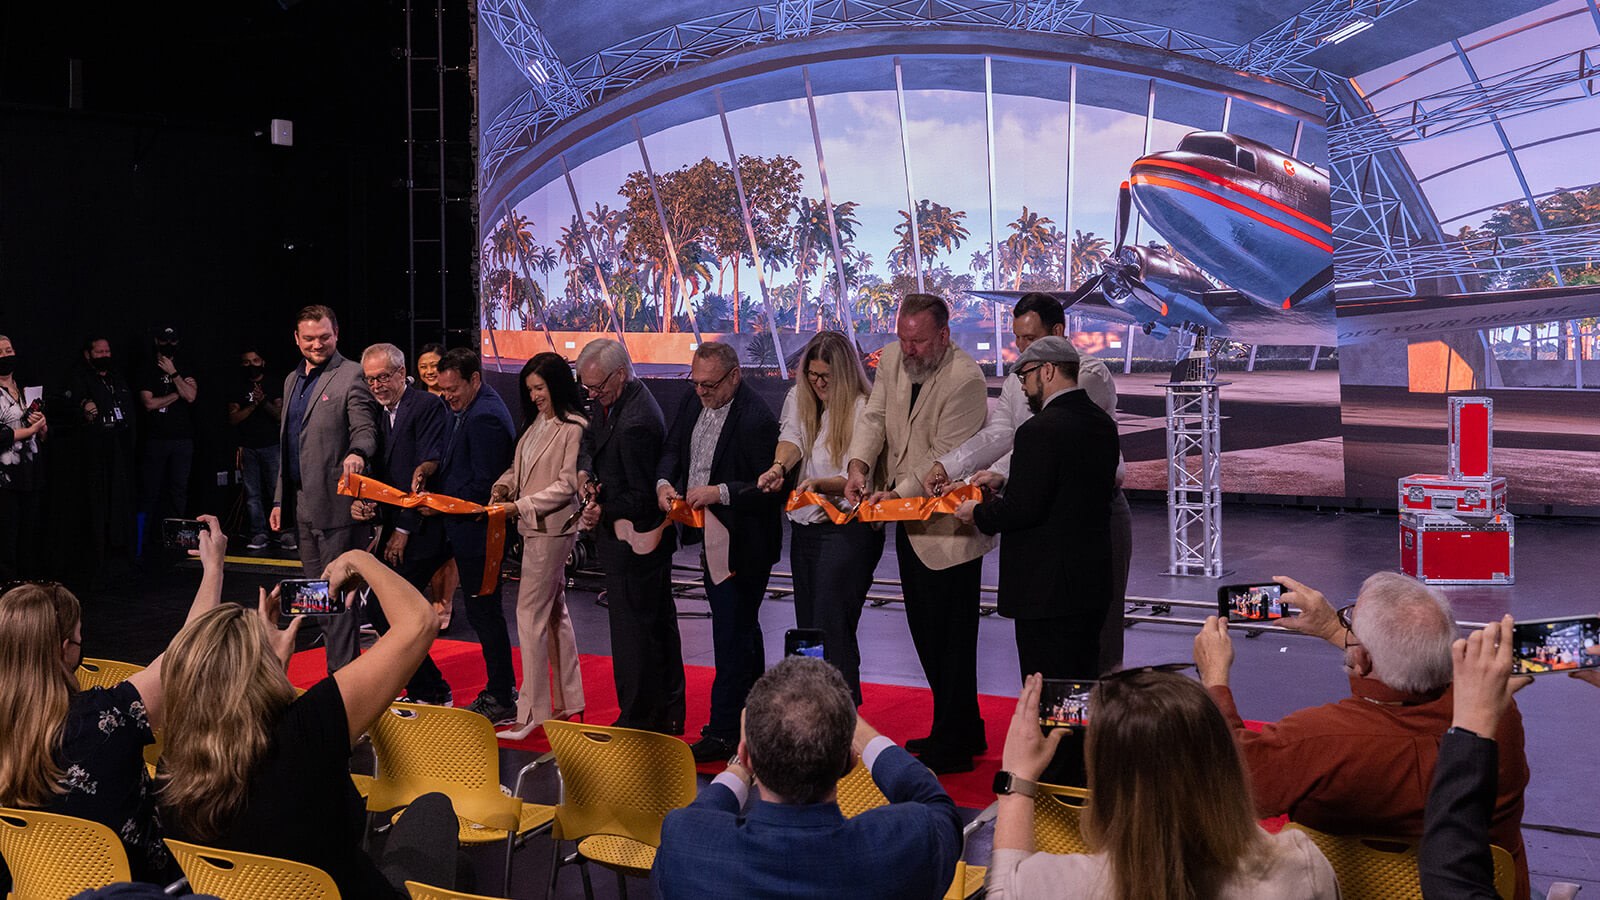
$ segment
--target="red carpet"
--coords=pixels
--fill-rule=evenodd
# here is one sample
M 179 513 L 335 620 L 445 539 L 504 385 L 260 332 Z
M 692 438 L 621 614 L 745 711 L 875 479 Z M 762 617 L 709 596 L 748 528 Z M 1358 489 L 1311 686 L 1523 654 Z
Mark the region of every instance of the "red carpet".
M 1015 698 L 979 695 L 980 708 L 985 721 L 989 751 L 975 760 L 974 772 L 941 777 L 941 782 L 959 806 L 983 809 L 993 801 L 992 782 L 999 765 L 1005 733 L 1015 707 Z M 924 688 L 864 683 L 861 716 L 898 743 L 926 735 L 932 716 L 932 694 Z M 470 703 L 486 683 L 486 673 L 478 643 L 443 639 L 436 641 L 429 653 L 450 683 L 458 706 Z M 619 715 L 609 657 L 583 655 L 581 664 L 586 701 L 585 721 L 607 725 Z M 692 742 L 708 719 L 713 668 L 704 666 L 686 666 L 687 717 L 686 734 Z M 294 654 L 288 669 L 291 682 L 299 687 L 308 687 L 325 675 L 325 655 L 321 648 Z M 527 740 L 516 742 L 503 741 L 501 745 L 541 753 L 549 749 L 542 732 L 537 731 Z M 721 771 L 721 763 L 700 767 L 706 773 Z M 520 654 L 514 654 L 514 659 L 520 675 Z

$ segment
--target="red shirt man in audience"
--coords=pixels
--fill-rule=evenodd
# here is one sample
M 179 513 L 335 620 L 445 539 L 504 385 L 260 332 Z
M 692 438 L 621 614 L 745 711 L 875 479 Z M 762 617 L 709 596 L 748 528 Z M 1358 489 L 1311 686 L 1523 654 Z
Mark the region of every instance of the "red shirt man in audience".
M 1195 640 L 1195 657 L 1201 680 L 1235 730 L 1261 816 L 1285 815 L 1309 827 L 1334 834 L 1376 834 L 1415 839 L 1421 837 L 1427 795 L 1444 733 L 1450 727 L 1453 711 L 1451 646 L 1458 633 L 1448 602 L 1441 593 L 1399 573 L 1377 573 L 1365 581 L 1355 603 L 1336 612 L 1321 594 L 1286 576 L 1274 579 L 1289 589 L 1283 600 L 1300 614 L 1279 621 L 1285 627 L 1322 638 L 1343 649 L 1352 693 L 1337 702 L 1297 711 L 1255 733 L 1245 727 L 1227 680 L 1234 655 L 1225 622 L 1211 617 Z M 1527 866 L 1520 829 L 1528 774 L 1521 717 L 1514 705 L 1501 720 L 1494 737 L 1501 751 L 1491 833 L 1492 842 L 1510 851 L 1517 863 L 1517 898 L 1529 898 Z

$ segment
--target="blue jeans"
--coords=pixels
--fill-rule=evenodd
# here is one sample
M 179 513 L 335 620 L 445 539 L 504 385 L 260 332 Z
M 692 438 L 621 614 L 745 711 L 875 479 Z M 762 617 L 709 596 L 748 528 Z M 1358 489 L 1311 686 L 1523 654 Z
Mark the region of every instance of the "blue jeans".
M 268 534 L 268 516 L 264 503 L 269 502 L 275 490 L 280 461 L 278 444 L 261 448 L 241 448 L 240 452 L 242 475 L 251 535 Z

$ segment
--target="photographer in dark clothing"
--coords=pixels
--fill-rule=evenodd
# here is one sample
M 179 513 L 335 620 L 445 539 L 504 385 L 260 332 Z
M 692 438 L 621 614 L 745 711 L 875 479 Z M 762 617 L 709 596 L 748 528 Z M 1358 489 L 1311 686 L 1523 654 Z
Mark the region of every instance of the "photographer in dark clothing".
M 266 362 L 256 350 L 249 349 L 240 354 L 239 378 L 229 394 L 228 419 L 232 436 L 238 447 L 238 464 L 244 487 L 251 538 L 247 546 L 250 550 L 265 550 L 269 541 L 268 505 L 276 485 L 279 463 L 279 434 L 283 403 L 282 386 L 277 379 L 265 378 Z M 279 539 L 286 549 L 294 549 L 294 541 L 280 534 Z
M 49 399 L 51 429 L 56 430 L 53 468 L 72 475 L 53 479 L 51 494 L 57 507 L 81 510 L 79 519 L 61 519 L 62 527 L 72 531 L 59 535 L 58 547 L 71 548 L 71 567 L 94 576 L 103 576 L 107 560 L 114 555 L 126 555 L 129 548 L 134 514 L 133 467 L 135 441 L 135 410 L 131 390 L 120 372 L 110 339 L 93 335 L 84 342 L 80 358 L 67 373 L 62 388 Z
M 197 395 L 197 385 L 193 376 L 179 369 L 180 353 L 178 334 L 168 326 L 158 332 L 155 339 L 153 363 L 143 369 L 138 385 L 140 402 L 145 412 L 146 438 L 141 469 L 142 510 L 145 515 L 147 549 L 159 538 L 161 518 L 183 517 L 187 506 L 189 477 L 194 453 L 194 429 L 192 407 Z

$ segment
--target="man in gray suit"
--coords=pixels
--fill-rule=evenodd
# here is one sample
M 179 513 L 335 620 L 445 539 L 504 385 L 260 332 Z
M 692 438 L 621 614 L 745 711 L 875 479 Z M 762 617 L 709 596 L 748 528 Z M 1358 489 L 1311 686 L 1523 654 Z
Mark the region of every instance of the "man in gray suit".
M 333 309 L 313 304 L 299 310 L 294 338 L 304 360 L 284 381 L 284 412 L 280 425 L 281 464 L 269 525 L 274 532 L 295 523 L 300 556 L 307 577 L 318 578 L 332 560 L 356 546 L 358 525 L 351 516 L 352 500 L 336 493 L 341 476 L 362 473 L 379 448 L 378 405 L 363 379 L 360 365 L 337 353 L 338 325 Z M 323 618 L 327 647 L 327 667 L 330 674 L 354 659 L 359 649 L 358 618 L 355 613 Z

